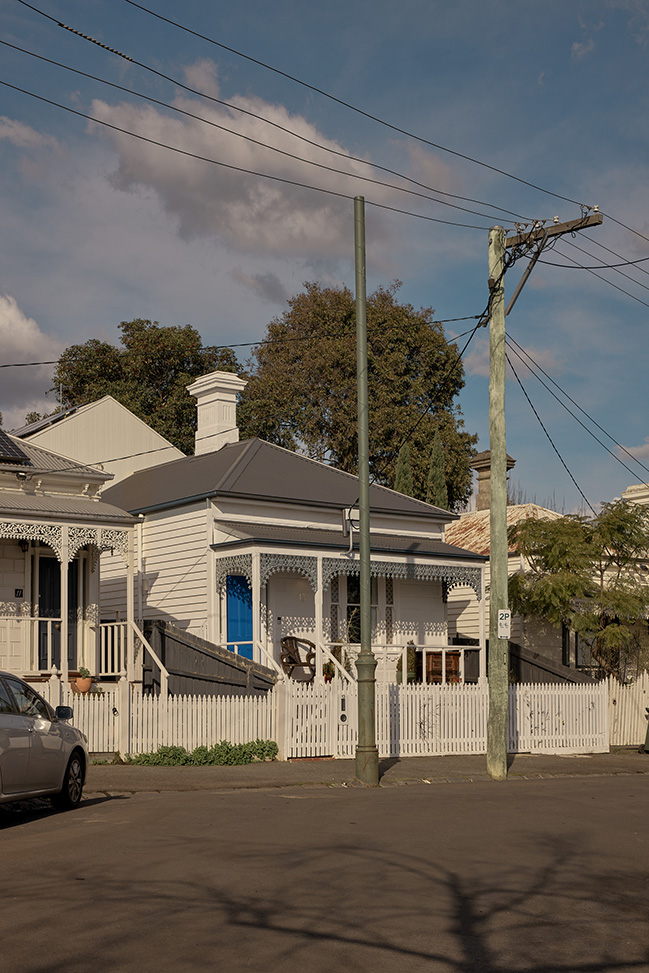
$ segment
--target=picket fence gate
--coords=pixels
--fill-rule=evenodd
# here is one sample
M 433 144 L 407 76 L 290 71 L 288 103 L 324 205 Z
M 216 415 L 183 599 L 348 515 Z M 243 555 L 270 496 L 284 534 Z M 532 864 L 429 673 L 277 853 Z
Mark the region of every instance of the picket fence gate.
M 487 686 L 449 685 L 395 685 L 377 684 L 376 689 L 376 742 L 380 757 L 417 756 L 470 753 L 485 754 L 487 748 L 488 690 Z M 606 683 L 579 686 L 522 684 L 509 687 L 508 752 L 591 753 L 608 751 L 608 691 Z M 280 745 L 286 757 L 321 756 L 354 757 L 357 737 L 357 687 L 335 682 L 327 686 L 288 684 L 285 733 Z
M 166 745 L 182 746 L 189 750 L 227 740 L 234 744 L 260 739 L 275 739 L 283 759 L 306 757 L 354 757 L 357 739 L 357 687 L 341 680 L 315 686 L 285 681 L 263 696 L 147 696 L 123 679 L 117 687 L 85 695 L 74 694 L 51 683 L 44 693 L 53 704 L 63 703 L 74 708 L 74 722 L 88 737 L 91 753 L 139 754 Z M 486 754 L 488 705 L 487 686 L 451 685 L 376 685 L 376 744 L 381 757 L 475 753 Z M 509 687 L 508 752 L 573 753 L 606 752 L 609 747 L 607 682 L 589 685 L 518 685 Z
M 639 746 L 645 743 L 647 731 L 647 707 L 649 707 L 649 673 L 643 672 L 630 684 L 621 684 L 611 676 L 608 681 L 609 691 L 609 729 L 611 746 Z

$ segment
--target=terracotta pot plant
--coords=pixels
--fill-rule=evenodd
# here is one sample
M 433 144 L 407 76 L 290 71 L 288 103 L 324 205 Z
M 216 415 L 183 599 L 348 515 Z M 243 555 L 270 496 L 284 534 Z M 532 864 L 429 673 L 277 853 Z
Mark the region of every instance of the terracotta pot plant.
M 78 668 L 79 674 L 76 680 L 76 684 L 77 690 L 81 693 L 86 693 L 90 691 L 92 684 L 92 677 L 89 670 L 82 666 Z

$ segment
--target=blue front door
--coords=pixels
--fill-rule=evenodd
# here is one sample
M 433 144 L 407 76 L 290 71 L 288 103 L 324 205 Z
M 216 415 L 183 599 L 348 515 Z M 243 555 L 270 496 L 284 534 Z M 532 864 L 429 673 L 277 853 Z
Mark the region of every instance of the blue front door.
M 238 643 L 238 653 L 245 658 L 252 660 L 252 591 L 245 576 L 229 575 L 226 582 L 227 630 L 227 643 Z M 229 649 L 234 650 L 234 646 L 229 644 Z

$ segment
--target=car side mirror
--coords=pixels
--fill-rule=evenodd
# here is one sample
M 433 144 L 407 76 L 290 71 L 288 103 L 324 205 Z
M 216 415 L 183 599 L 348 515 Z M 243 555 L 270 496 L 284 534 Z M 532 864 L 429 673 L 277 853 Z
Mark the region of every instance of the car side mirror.
M 62 720 L 71 720 L 73 716 L 73 711 L 72 707 L 60 705 L 56 707 L 55 711 L 55 715 L 57 719 Z

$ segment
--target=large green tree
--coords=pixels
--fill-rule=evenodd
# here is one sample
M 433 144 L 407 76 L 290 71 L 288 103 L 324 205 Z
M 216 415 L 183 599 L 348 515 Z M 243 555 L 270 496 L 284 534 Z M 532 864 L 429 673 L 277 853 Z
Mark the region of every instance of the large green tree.
M 191 325 L 162 327 L 156 322 L 140 319 L 120 323 L 120 347 L 94 339 L 78 345 L 72 345 L 61 355 L 54 373 L 54 391 L 62 408 L 89 403 L 107 394 L 111 395 L 185 453 L 193 453 L 196 424 L 196 401 L 185 389 L 199 376 L 215 370 L 237 371 L 237 362 L 233 351 L 203 346 L 199 333 Z
M 510 540 L 528 561 L 530 569 L 509 579 L 509 596 L 512 609 L 522 615 L 544 618 L 556 626 L 564 624 L 577 633 L 588 645 L 595 659 L 606 672 L 621 676 L 629 662 L 646 665 L 647 633 L 647 613 L 649 609 L 649 588 L 645 566 L 649 551 L 649 508 L 620 500 L 603 504 L 600 513 L 593 517 L 568 516 L 552 520 L 527 520 L 509 529 Z
M 348 288 L 327 288 L 308 282 L 302 292 L 290 300 L 288 310 L 269 324 L 266 343 L 257 349 L 250 364 L 249 383 L 242 395 L 239 420 L 243 435 L 260 437 L 355 473 L 357 469 L 357 422 L 355 300 Z M 370 466 L 372 475 L 383 485 L 394 485 L 398 452 L 405 439 L 410 443 L 413 495 L 425 500 L 431 447 L 436 430 L 443 441 L 449 505 L 454 508 L 464 503 L 471 492 L 470 462 L 476 437 L 464 431 L 461 413 L 455 400 L 465 381 L 457 347 L 447 341 L 430 308 L 417 310 L 397 300 L 398 282 L 378 289 L 367 299 Z

